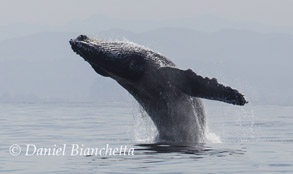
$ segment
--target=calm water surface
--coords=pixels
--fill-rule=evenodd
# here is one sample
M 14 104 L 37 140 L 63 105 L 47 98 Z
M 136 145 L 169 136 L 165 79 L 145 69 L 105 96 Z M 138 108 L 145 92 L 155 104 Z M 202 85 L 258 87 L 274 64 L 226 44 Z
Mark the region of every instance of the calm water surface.
M 113 103 L 104 105 L 92 103 L 20 104 L 1 103 L 0 108 L 0 127 L 1 131 L 0 138 L 0 173 L 7 173 L 128 173 L 293 173 L 293 107 L 267 106 L 248 106 L 243 108 L 222 104 L 217 105 L 205 104 L 209 131 L 208 136 L 208 142 L 204 144 L 177 144 L 153 143 L 152 140 L 157 132 L 146 115 L 141 114 L 136 104 L 125 104 Z M 72 144 L 90 148 L 102 148 L 108 146 L 115 148 L 125 147 L 134 149 L 134 155 L 74 155 L 69 154 Z M 53 156 L 45 155 L 39 156 L 35 155 L 27 156 L 26 152 L 27 144 L 32 144 L 39 148 L 61 148 L 66 143 L 66 155 Z M 18 156 L 11 155 L 9 149 L 12 144 L 18 144 L 22 151 Z M 33 154 L 33 147 L 28 152 Z

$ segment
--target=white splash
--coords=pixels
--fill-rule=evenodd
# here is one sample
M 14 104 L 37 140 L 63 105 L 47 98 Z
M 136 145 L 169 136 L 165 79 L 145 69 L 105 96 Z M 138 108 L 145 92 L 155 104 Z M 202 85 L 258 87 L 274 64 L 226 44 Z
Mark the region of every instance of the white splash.
M 144 109 L 135 101 L 133 103 L 132 110 L 133 108 L 132 114 L 134 119 L 133 132 L 133 137 L 135 142 L 140 143 L 154 143 L 156 138 L 158 134 L 157 128 L 155 126 L 153 122 Z
M 208 126 L 206 129 L 205 135 L 205 139 L 206 143 L 222 143 L 221 138 L 217 135 L 216 134 L 209 131 Z

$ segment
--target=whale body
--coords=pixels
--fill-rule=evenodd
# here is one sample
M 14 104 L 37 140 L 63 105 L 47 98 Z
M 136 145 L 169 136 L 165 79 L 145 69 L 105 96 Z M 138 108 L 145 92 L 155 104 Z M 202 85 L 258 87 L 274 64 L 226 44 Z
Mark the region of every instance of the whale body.
M 82 57 L 88 62 L 97 73 L 103 76 L 112 78 L 116 81 L 132 95 L 144 109 L 151 118 L 155 125 L 158 131 L 158 137 L 160 141 L 175 142 L 188 142 L 195 143 L 204 142 L 205 126 L 205 116 L 203 104 L 199 98 L 202 98 L 221 101 L 236 105 L 243 105 L 247 103 L 243 95 L 236 90 L 218 83 L 216 79 L 204 78 L 189 69 L 187 70 L 182 70 L 176 67 L 174 63 L 159 53 L 134 43 L 123 41 L 105 41 L 92 39 L 84 35 L 81 35 L 74 39 L 69 40 L 72 50 Z

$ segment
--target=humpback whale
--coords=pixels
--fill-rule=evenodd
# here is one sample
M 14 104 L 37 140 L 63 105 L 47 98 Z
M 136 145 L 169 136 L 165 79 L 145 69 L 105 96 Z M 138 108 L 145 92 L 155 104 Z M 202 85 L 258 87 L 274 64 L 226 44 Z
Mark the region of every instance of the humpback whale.
M 204 108 L 200 98 L 220 101 L 236 105 L 243 105 L 247 103 L 243 95 L 236 90 L 221 84 L 214 78 L 204 78 L 191 70 L 182 70 L 176 67 L 174 63 L 159 53 L 134 43 L 126 41 L 105 41 L 92 39 L 84 35 L 80 35 L 75 39 L 69 41 L 73 51 L 82 57 L 88 62 L 97 73 L 103 76 L 112 78 L 116 81 L 132 95 L 144 109 L 154 123 L 158 131 L 158 137 L 160 141 L 175 142 L 184 142 L 197 143 L 204 142 L 205 138 L 205 117 Z

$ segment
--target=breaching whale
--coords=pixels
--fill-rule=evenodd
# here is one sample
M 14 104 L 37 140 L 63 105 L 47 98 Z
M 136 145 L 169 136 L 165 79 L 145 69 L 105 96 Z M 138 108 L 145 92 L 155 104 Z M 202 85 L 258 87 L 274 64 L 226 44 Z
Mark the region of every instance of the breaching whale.
M 81 35 L 74 39 L 69 40 L 72 50 L 86 60 L 98 74 L 114 79 L 134 97 L 144 109 L 151 118 L 158 130 L 158 137 L 160 141 L 177 142 L 188 142 L 195 143 L 204 142 L 205 126 L 205 115 L 203 106 L 200 98 L 222 101 L 228 103 L 238 105 L 243 105 L 247 103 L 243 95 L 236 90 L 218 83 L 216 79 L 204 78 L 189 69 L 185 70 L 178 69 L 174 63 L 162 55 L 149 49 L 131 42 L 119 41 L 106 41 L 91 39 L 84 35 Z

